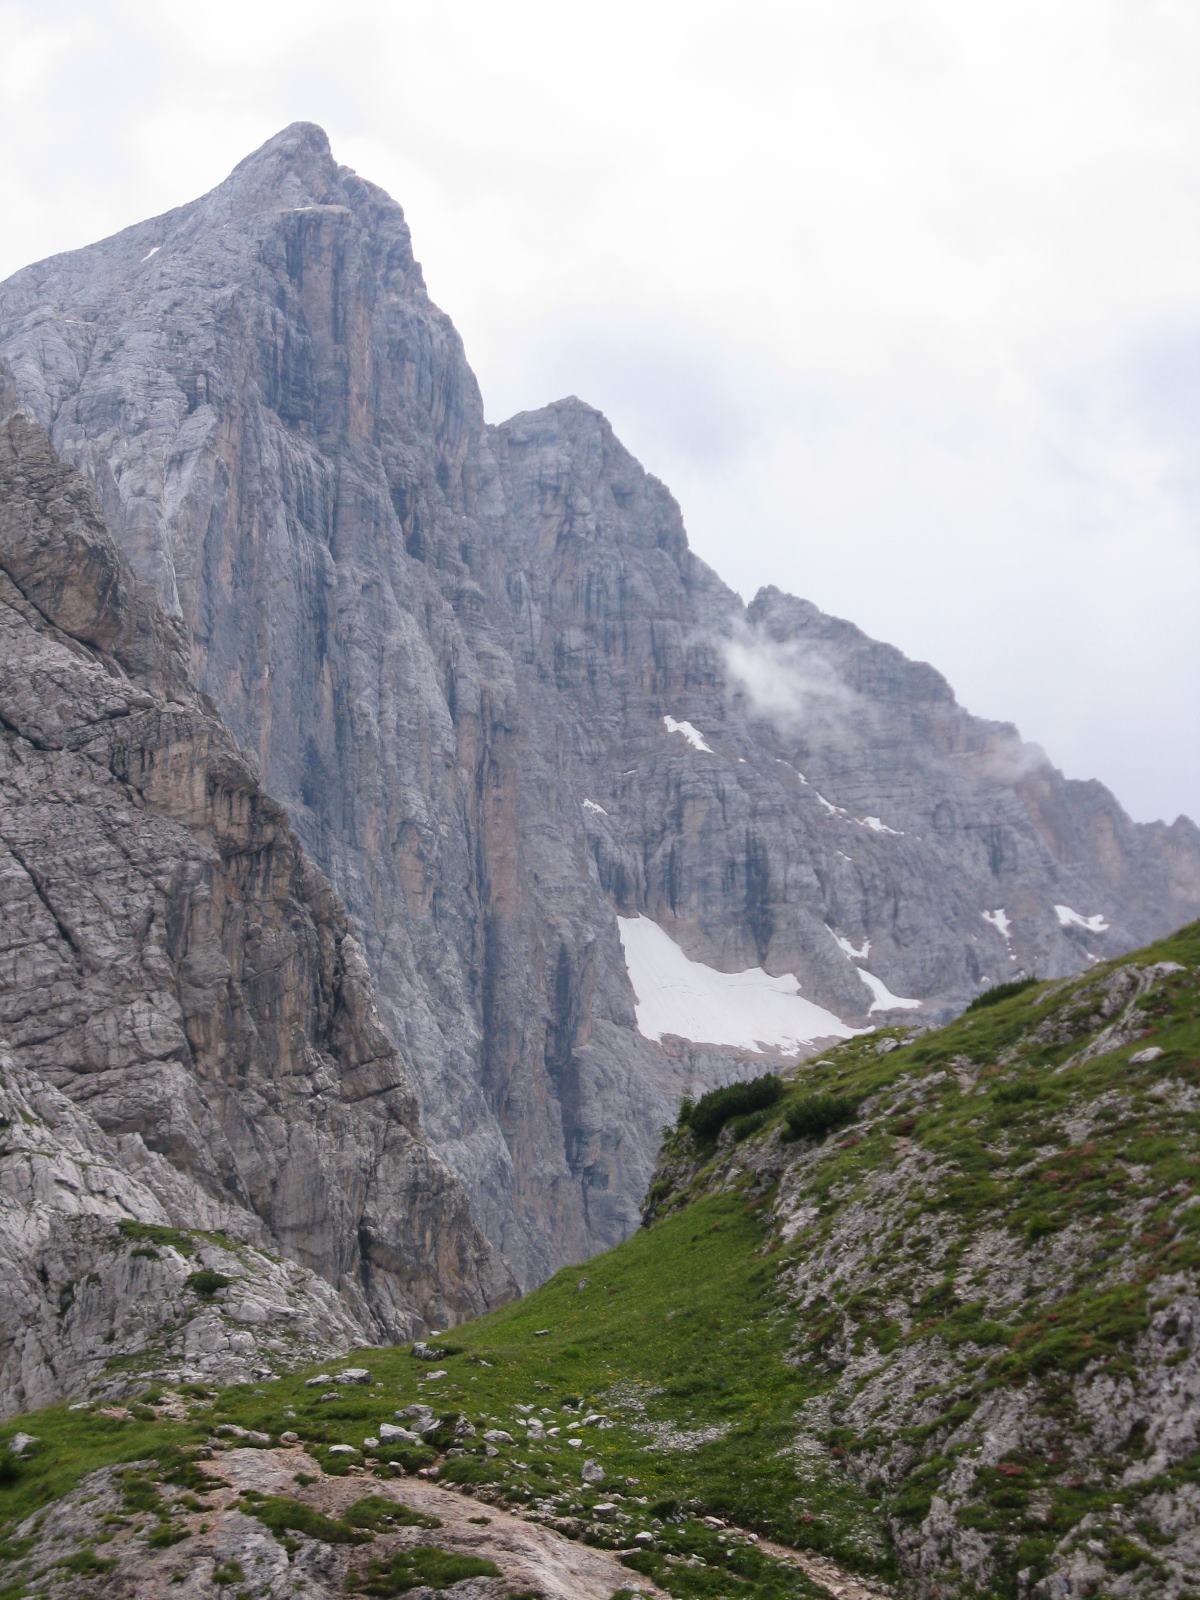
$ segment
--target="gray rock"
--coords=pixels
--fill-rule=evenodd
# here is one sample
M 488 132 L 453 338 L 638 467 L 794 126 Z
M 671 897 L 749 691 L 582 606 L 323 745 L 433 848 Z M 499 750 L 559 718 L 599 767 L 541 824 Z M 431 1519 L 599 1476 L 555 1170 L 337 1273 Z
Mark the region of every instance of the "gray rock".
M 773 1065 L 770 1056 L 639 1034 L 614 914 L 651 916 L 699 962 L 796 974 L 804 994 L 856 1026 L 872 1021 L 862 967 L 937 1020 L 985 985 L 1023 971 L 1062 976 L 1186 922 L 1200 911 L 1200 835 L 1188 820 L 1135 826 L 1101 785 L 1068 782 L 1009 726 L 968 716 L 937 672 L 803 601 L 766 588 L 747 608 L 689 551 L 678 507 L 590 407 L 570 398 L 489 429 L 456 332 L 429 299 L 400 207 L 335 161 L 319 128 L 297 123 L 250 156 L 211 194 L 87 248 L 27 268 L 0 287 L 0 338 L 21 404 L 90 479 L 131 562 L 186 627 L 190 664 L 348 904 L 362 946 L 332 935 L 359 995 L 375 973 L 381 1026 L 399 1050 L 360 1062 L 346 1117 L 360 1128 L 396 1120 L 373 1092 L 399 1107 L 412 1083 L 433 1143 L 468 1186 L 477 1219 L 528 1284 L 631 1233 L 660 1135 L 683 1094 Z M 395 1237 L 429 1174 L 372 1182 L 362 1217 L 371 1258 L 386 1262 Z M 353 1221 L 331 1211 L 328 1235 L 289 1191 L 321 1167 L 272 1147 L 267 1164 L 290 1179 L 281 1208 L 321 1236 L 300 1259 L 324 1272 Z M 494 1266 L 456 1254 L 449 1229 L 420 1295 L 453 1280 L 452 1315 L 494 1293 Z M 148 1007 L 136 1023 L 145 1054 L 178 1060 L 180 1017 Z M 220 991 L 228 951 L 206 948 L 192 978 L 202 997 Z M 868 964 L 846 954 L 829 931 L 870 950 Z M 400 1324 L 387 1289 L 373 1315 Z M 677 730 L 684 721 L 702 732 L 704 751 Z
M 305 1362 L 504 1295 L 505 1273 L 471 1222 L 465 1195 L 423 1142 L 405 1077 L 377 1019 L 362 953 L 336 900 L 206 700 L 190 686 L 184 634 L 134 576 L 99 520 L 86 482 L 59 462 L 38 427 L 15 415 L 0 427 L 0 900 L 6 937 L 0 960 L 0 1146 L 0 1407 L 10 1410 L 45 1404 L 92 1380 L 120 1392 L 113 1357 L 139 1353 L 147 1377 L 261 1379 L 285 1358 Z M 187 1282 L 198 1267 L 230 1279 L 218 1297 L 205 1300 Z
M 606 1475 L 603 1466 L 597 1461 L 593 1459 L 586 1459 L 583 1465 L 581 1473 L 582 1481 L 593 1484 L 601 1482 Z
M 1130 1057 L 1131 1064 L 1137 1065 L 1150 1063 L 1161 1058 L 1165 1053 L 1161 1047 L 1154 1046 L 1141 1050 Z
M 394 1443 L 399 1442 L 413 1444 L 421 1444 L 420 1434 L 398 1425 L 385 1422 L 380 1425 L 379 1432 L 379 1440 L 385 1443 Z

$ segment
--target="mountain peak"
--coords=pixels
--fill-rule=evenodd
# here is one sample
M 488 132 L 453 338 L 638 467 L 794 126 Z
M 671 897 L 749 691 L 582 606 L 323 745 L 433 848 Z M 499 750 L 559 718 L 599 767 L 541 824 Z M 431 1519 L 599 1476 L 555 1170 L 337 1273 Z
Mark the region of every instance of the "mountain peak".
M 223 186 L 260 195 L 269 193 L 292 199 L 302 191 L 308 198 L 319 198 L 335 180 L 339 170 L 333 156 L 328 136 L 320 126 L 312 122 L 298 121 L 288 125 L 237 164 Z

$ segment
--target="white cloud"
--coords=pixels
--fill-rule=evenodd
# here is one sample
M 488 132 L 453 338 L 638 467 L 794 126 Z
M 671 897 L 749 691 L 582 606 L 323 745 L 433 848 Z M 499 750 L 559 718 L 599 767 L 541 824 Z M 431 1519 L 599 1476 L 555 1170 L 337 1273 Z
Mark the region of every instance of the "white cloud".
M 10 157 L 0 175 L 0 273 L 164 209 L 215 183 L 249 149 L 298 116 L 323 122 L 339 155 L 405 203 L 432 292 L 459 324 L 494 418 L 575 391 L 607 411 L 630 448 L 678 494 L 697 550 L 744 592 L 774 581 L 939 665 L 971 709 L 1015 720 L 1073 775 L 1099 774 L 1138 815 L 1200 809 L 1200 742 L 1190 735 L 1200 674 L 1200 568 L 1191 428 L 1200 364 L 1176 358 L 1200 331 L 1200 96 L 1200 11 L 1183 0 L 1023 0 L 991 9 L 950 0 L 760 1 L 737 9 L 722 0 L 614 0 L 600 11 L 538 1 L 322 5 L 306 0 L 176 5 L 1 2 L 0 125 Z

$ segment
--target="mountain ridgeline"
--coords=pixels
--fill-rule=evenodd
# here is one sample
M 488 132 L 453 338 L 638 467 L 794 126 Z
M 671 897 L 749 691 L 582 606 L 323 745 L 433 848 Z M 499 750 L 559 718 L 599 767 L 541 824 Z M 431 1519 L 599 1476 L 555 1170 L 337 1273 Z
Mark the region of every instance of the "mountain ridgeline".
M 934 1022 L 1014 972 L 1061 976 L 1163 933 L 1200 912 L 1200 835 L 1190 821 L 1135 826 L 1100 784 L 1067 781 L 1010 727 L 970 717 L 935 670 L 774 589 L 745 606 L 689 549 L 677 505 L 588 406 L 570 398 L 489 428 L 457 333 L 428 296 L 400 206 L 334 160 L 321 129 L 296 123 L 249 156 L 209 195 L 89 247 L 30 266 L 0 286 L 0 356 L 12 369 L 18 405 L 91 485 L 101 514 L 137 575 L 156 589 L 197 687 L 214 704 L 303 847 L 344 901 L 375 986 L 380 1016 L 434 1148 L 465 1185 L 477 1222 L 526 1285 L 630 1234 L 653 1166 L 659 1131 L 682 1095 L 905 1010 Z M 662 1009 L 662 962 L 670 960 L 704 1005 Z M 734 992 L 722 978 L 756 968 L 761 988 Z M 756 994 L 771 992 L 776 1026 L 758 1023 Z M 57 1085 L 78 1101 L 84 1090 L 58 1060 Z M 174 1135 L 164 1122 L 149 1143 L 168 1156 Z

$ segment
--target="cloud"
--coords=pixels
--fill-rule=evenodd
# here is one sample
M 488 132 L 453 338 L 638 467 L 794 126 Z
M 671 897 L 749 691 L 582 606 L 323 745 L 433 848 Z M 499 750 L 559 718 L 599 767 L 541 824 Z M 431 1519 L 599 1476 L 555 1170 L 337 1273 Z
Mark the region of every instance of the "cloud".
M 729 636 L 718 642 L 730 687 L 745 698 L 753 716 L 770 722 L 784 738 L 819 736 L 826 744 L 836 741 L 851 719 L 863 709 L 860 696 L 845 683 L 830 660 L 812 646 L 800 641 L 778 641 L 740 621 Z

